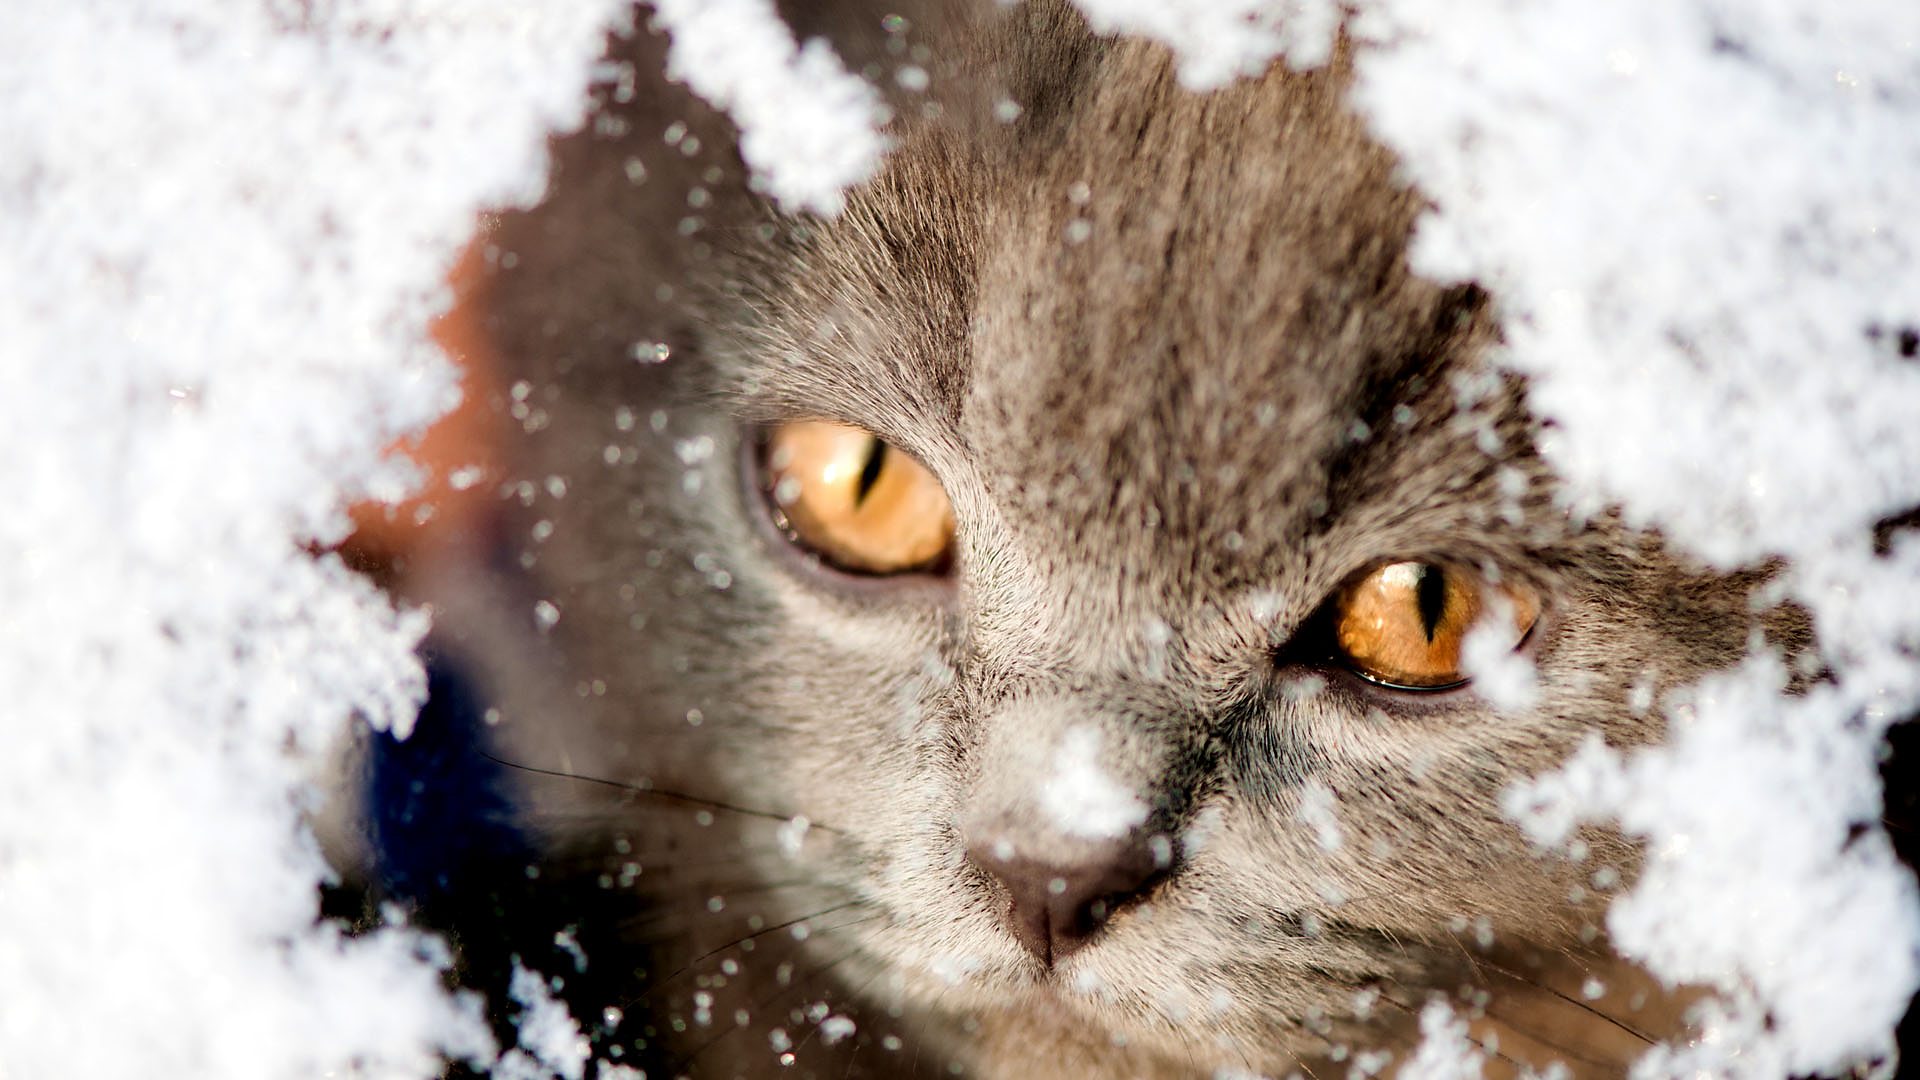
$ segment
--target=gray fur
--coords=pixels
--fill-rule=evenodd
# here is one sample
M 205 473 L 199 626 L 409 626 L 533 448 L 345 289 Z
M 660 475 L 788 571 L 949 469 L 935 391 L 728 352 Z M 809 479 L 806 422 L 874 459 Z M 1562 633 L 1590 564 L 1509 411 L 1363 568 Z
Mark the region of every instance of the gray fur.
M 1001 14 L 953 15 L 932 35 L 940 116 L 903 97 L 897 154 L 836 221 L 784 220 L 745 193 L 720 119 L 666 86 L 604 111 L 625 125 L 565 140 L 549 201 L 502 223 L 496 242 L 518 262 L 492 283 L 497 342 L 545 418 L 521 449 L 532 492 L 521 523 L 553 521 L 552 540 L 524 544 L 535 593 L 562 611 L 552 632 L 469 633 L 502 708 L 501 753 L 520 763 L 713 797 L 774 816 L 693 813 L 576 782 L 528 776 L 524 795 L 558 851 L 617 869 L 610 836 L 641 848 L 637 895 L 674 914 L 671 935 L 692 955 L 820 909 L 807 942 L 783 932 L 699 961 L 744 963 L 711 1007 L 720 1020 L 774 993 L 733 1043 L 687 1067 L 698 1075 L 776 1072 L 765 1031 L 816 998 L 863 1010 L 863 1040 L 892 1033 L 979 1076 L 1187 1076 L 1232 1066 L 1277 1076 L 1372 1048 L 1405 1049 L 1428 996 L 1449 996 L 1518 1061 L 1564 1055 L 1579 1075 L 1617 1075 L 1644 1043 L 1628 1029 L 1671 1030 L 1671 998 L 1630 1011 L 1630 983 L 1595 935 L 1610 873 L 1631 880 L 1632 850 L 1596 831 L 1581 862 L 1532 852 L 1497 807 L 1506 784 L 1551 767 L 1590 732 L 1623 746 L 1659 737 L 1658 712 L 1627 706 L 1636 679 L 1668 687 L 1741 656 L 1753 629 L 1747 582 L 1710 579 L 1607 520 L 1569 521 L 1532 446 L 1520 388 L 1491 370 L 1492 300 L 1412 276 L 1404 253 L 1421 202 L 1343 103 L 1344 60 L 1307 75 L 1278 70 L 1203 97 L 1179 89 L 1162 49 L 1100 40 L 1052 1 Z M 1548 599 L 1529 650 L 1542 684 L 1536 707 L 1500 712 L 1467 690 L 1413 697 L 1288 662 L 1285 646 L 1349 574 L 1391 557 L 1445 557 L 1523 579 Z M 774 530 L 743 471 L 755 421 L 832 418 L 869 427 L 930 466 L 952 496 L 961 535 L 952 580 L 849 581 L 805 564 Z M 1021 951 L 1002 924 L 995 889 L 961 854 L 970 832 L 992 831 L 1025 850 L 1060 853 L 1077 844 L 1033 804 L 1067 728 L 1100 732 L 1106 771 L 1153 800 L 1152 826 L 1180 845 L 1176 873 L 1052 973 Z M 1327 849 L 1302 814 L 1312 791 L 1332 792 L 1341 842 Z M 446 587 L 444 626 L 480 625 L 495 603 Z M 781 998 L 774 967 L 835 962 L 809 985 Z M 813 822 L 797 859 L 774 841 L 780 817 Z M 654 368 L 628 358 L 635 340 L 669 340 L 674 358 Z M 683 984 L 654 999 L 661 1025 L 692 1014 Z M 879 1075 L 907 1065 L 869 1043 L 849 1061 Z M 692 185 L 713 193 L 689 237 L 676 230 Z M 800 1064 L 835 1076 L 844 1059 L 813 1038 Z M 691 156 L 659 140 L 676 120 L 706 142 Z M 1589 971 L 1612 991 L 1591 1006 L 1575 1000 Z M 990 116 L 1002 92 L 1025 106 L 1013 124 Z M 643 72 L 658 48 L 644 35 L 632 49 Z M 649 179 L 634 185 L 623 164 L 638 155 Z

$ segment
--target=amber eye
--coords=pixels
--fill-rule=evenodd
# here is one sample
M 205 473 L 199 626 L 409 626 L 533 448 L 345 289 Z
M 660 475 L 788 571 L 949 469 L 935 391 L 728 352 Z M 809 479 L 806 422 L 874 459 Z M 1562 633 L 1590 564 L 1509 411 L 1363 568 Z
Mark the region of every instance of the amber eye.
M 778 522 L 793 541 L 843 570 L 878 575 L 938 569 L 948 558 L 955 529 L 952 507 L 939 481 L 921 464 L 873 434 L 858 427 L 826 421 L 802 421 L 776 425 L 767 434 L 764 451 L 765 479 Z
M 1337 596 L 1333 613 L 1336 643 L 1352 669 L 1372 682 L 1403 689 L 1442 689 L 1464 684 L 1469 678 L 1462 668 L 1462 648 L 1467 635 L 1488 619 L 1501 619 L 1498 632 L 1515 647 L 1526 637 L 1540 611 L 1539 595 L 1521 584 L 1494 585 L 1476 572 L 1458 565 L 1418 561 L 1401 561 L 1380 565 L 1346 585 Z

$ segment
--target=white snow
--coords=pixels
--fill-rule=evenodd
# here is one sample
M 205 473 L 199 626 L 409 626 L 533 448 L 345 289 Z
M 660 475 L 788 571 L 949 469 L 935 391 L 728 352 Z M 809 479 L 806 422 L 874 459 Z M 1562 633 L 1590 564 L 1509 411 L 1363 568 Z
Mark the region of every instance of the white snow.
M 888 144 L 877 128 L 885 117 L 878 95 L 868 83 L 847 71 L 824 40 L 798 45 L 770 0 L 652 0 L 656 19 L 670 34 L 669 73 L 711 103 L 728 111 L 741 131 L 740 152 L 761 186 L 787 209 L 833 214 L 842 207 L 844 190 L 876 173 Z
M 842 1015 L 831 1015 L 819 1023 L 819 1030 L 823 1044 L 831 1046 L 853 1035 L 857 1030 L 855 1021 Z
M 1322 850 L 1335 851 L 1342 846 L 1344 839 L 1337 815 L 1337 796 L 1325 783 L 1316 778 L 1310 778 L 1301 784 L 1295 814 L 1297 820 L 1311 830 L 1317 844 Z
M 1438 278 L 1473 276 L 1494 287 L 1505 313 L 1513 366 L 1534 376 L 1528 399 L 1557 422 L 1543 449 L 1594 507 L 1610 502 L 1726 566 L 1827 548 L 1915 501 L 1920 367 L 1867 340 L 1868 326 L 1914 325 L 1920 281 L 1910 224 L 1920 218 L 1920 127 L 1920 8 L 1900 1 L 1833 5 L 1807 0 L 1507 4 L 1396 0 L 1367 8 L 1360 32 L 1379 44 L 1362 54 L 1358 98 L 1438 207 L 1421 225 L 1416 264 Z
M 1560 844 L 1578 820 L 1605 815 L 1647 842 L 1648 856 L 1639 886 L 1613 905 L 1607 927 L 1620 947 L 1674 980 L 1723 987 L 1734 1004 L 1724 1023 L 1753 1028 L 1757 1062 L 1739 1075 L 1769 1076 L 1799 1073 L 1880 1053 L 1920 974 L 1910 942 L 1920 936 L 1920 913 L 1911 879 L 1897 864 L 1884 836 L 1874 831 L 1848 842 L 1851 827 L 1878 818 L 1878 792 L 1871 784 L 1874 745 L 1828 721 L 1834 691 L 1823 689 L 1782 705 L 1776 694 L 1784 676 L 1771 661 L 1753 660 L 1743 670 L 1708 678 L 1674 709 L 1670 748 L 1622 756 L 1591 740 L 1563 769 L 1509 792 L 1509 808 L 1542 843 Z M 1777 1031 L 1768 1032 L 1738 1012 L 1765 1007 Z
M 1435 1000 L 1428 1003 L 1420 1013 L 1421 1044 L 1400 1073 L 1410 1080 L 1481 1080 L 1487 1053 L 1470 1039 L 1466 1022 L 1458 1017 L 1444 1001 Z
M 1102 741 L 1098 730 L 1082 726 L 1065 731 L 1056 749 L 1053 773 L 1043 781 L 1039 794 L 1041 807 L 1054 824 L 1070 835 L 1094 839 L 1116 839 L 1144 821 L 1149 809 L 1139 796 L 1112 778 L 1101 766 Z
M 351 941 L 316 918 L 325 865 L 304 822 L 314 776 L 352 715 L 403 731 L 424 692 L 412 647 L 424 628 L 331 558 L 309 553 L 343 537 L 349 497 L 403 488 L 404 470 L 380 466 L 381 449 L 450 404 L 452 380 L 424 332 L 479 209 L 539 193 L 546 131 L 578 118 L 589 65 L 618 6 L 607 2 L 541 9 L 475 0 L 288 5 L 250 0 L 74 0 L 13 6 L 0 42 L 0 446 L 8 511 L 0 517 L 0 745 L 0 1076 L 436 1076 L 442 1052 L 485 1062 L 493 1052 L 476 1002 L 443 991 L 444 948 L 399 924 Z
M 1473 692 L 1500 710 L 1522 710 L 1534 704 L 1538 695 L 1538 674 L 1528 654 L 1514 648 L 1512 603 L 1503 597 L 1494 596 L 1489 609 L 1463 639 L 1461 654 L 1463 669 L 1472 679 Z
M 553 997 L 546 980 L 540 975 L 516 963 L 510 980 L 509 995 L 522 1009 L 516 1024 L 518 1054 L 530 1066 L 537 1063 L 538 1068 L 528 1074 L 539 1077 L 556 1076 L 563 1080 L 581 1080 L 591 1051 L 589 1044 L 564 1004 Z M 494 1074 L 497 1080 L 502 1070 L 496 1067 Z
M 1313 0 L 1076 0 L 1076 5 L 1099 32 L 1135 34 L 1158 41 L 1175 49 L 1181 83 L 1194 91 L 1217 88 L 1239 77 L 1259 74 L 1274 58 L 1283 56 L 1296 67 L 1315 67 L 1327 60 L 1341 13 L 1336 5 Z
M 811 829 L 811 821 L 804 816 L 795 816 L 783 823 L 776 832 L 777 843 L 783 854 L 790 858 L 798 858 L 802 854 L 806 837 Z

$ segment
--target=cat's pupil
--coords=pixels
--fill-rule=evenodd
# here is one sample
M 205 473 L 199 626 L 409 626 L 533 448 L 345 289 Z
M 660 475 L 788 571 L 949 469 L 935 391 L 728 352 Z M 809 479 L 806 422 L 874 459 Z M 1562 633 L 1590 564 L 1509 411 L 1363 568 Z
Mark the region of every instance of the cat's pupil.
M 1444 569 L 1430 564 L 1422 564 L 1416 571 L 1416 601 L 1428 644 L 1432 644 L 1445 611 L 1447 587 Z
M 887 444 L 878 438 L 869 439 L 867 455 L 862 467 L 855 493 L 855 507 L 862 504 L 875 486 L 883 468 Z

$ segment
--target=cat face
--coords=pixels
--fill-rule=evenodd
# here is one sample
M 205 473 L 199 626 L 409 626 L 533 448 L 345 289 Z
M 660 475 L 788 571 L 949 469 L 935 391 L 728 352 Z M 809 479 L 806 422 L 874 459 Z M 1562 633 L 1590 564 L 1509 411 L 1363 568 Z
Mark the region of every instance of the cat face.
M 700 823 L 726 870 L 666 889 L 808 933 L 782 955 L 990 1074 L 1021 1075 L 1021 1061 L 1080 1060 L 1088 1072 L 1289 1071 L 1297 1062 L 1407 1046 L 1429 996 L 1545 982 L 1535 956 L 1588 949 L 1609 887 L 1632 876 L 1632 852 L 1607 833 L 1587 833 L 1578 858 L 1532 852 L 1499 807 L 1506 786 L 1554 766 L 1585 737 L 1632 745 L 1660 734 L 1644 695 L 1741 655 L 1750 625 L 1744 590 L 1684 572 L 1648 540 L 1566 515 L 1535 456 L 1518 389 L 1489 366 L 1497 344 L 1482 292 L 1421 281 L 1405 265 L 1419 201 L 1340 103 L 1341 73 L 1273 73 L 1207 96 L 1182 92 L 1158 51 L 1098 41 L 1043 10 L 1044 47 L 979 46 L 1029 92 L 1018 121 L 911 130 L 884 173 L 832 221 L 770 220 L 714 240 L 692 322 L 667 363 L 586 376 L 594 346 L 570 347 L 546 451 L 573 488 L 538 566 L 586 704 L 508 732 L 519 753 L 611 779 L 687 786 L 765 815 Z M 1435 640 L 1457 600 L 1512 630 L 1490 650 L 1518 682 L 1493 687 Z M 841 433 L 853 481 L 793 472 L 807 430 Z M 1542 1027 L 1582 1018 L 1565 991 L 1545 987 L 1489 1011 L 1525 1039 L 1525 1010 L 1564 997 Z M 1587 1016 L 1605 1037 L 1532 1032 L 1554 1047 L 1616 1040 L 1598 1071 L 1614 1070 L 1643 1043 Z M 858 501 L 896 480 L 920 493 L 912 511 L 852 521 Z M 637 835 L 674 828 L 636 809 L 571 818 Z

